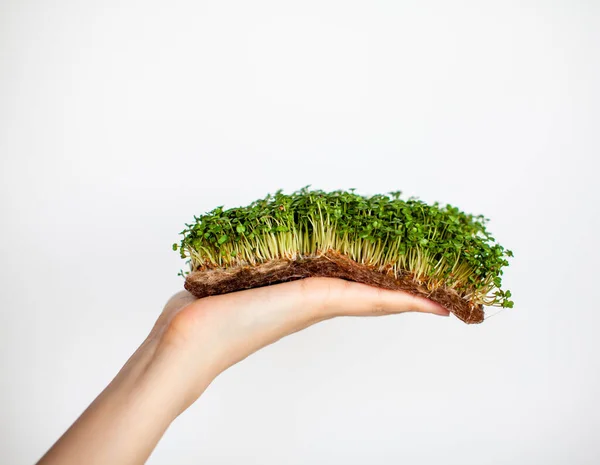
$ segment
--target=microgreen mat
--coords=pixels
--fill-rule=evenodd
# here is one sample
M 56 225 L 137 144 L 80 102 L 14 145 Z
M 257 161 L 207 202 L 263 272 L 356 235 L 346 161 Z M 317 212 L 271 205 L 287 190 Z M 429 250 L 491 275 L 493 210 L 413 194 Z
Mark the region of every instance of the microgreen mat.
M 487 218 L 464 213 L 452 205 L 428 204 L 415 198 L 402 199 L 399 191 L 385 195 L 362 196 L 352 190 L 327 192 L 306 187 L 290 194 L 285 194 L 280 190 L 244 207 L 225 209 L 220 206 L 201 216 L 194 216 L 194 223 L 186 224 L 180 244 L 173 244 L 173 249 L 179 251 L 182 258 L 188 258 L 190 272 L 179 272 L 183 276 L 195 271 L 219 267 L 232 267 L 238 265 L 255 265 L 275 259 L 293 259 L 317 256 L 329 250 L 337 251 L 359 263 L 396 276 L 409 276 L 429 289 L 441 287 L 452 289 L 471 302 L 489 306 L 512 307 L 511 292 L 501 288 L 503 270 L 513 253 L 499 245 L 486 229 Z

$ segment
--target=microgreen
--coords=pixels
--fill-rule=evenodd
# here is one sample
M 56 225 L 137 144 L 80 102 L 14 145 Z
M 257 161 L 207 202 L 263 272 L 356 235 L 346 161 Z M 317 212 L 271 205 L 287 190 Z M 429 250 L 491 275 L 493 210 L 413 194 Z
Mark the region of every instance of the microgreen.
M 413 279 L 430 289 L 441 287 L 452 289 L 471 302 L 491 306 L 512 307 L 511 293 L 501 289 L 503 269 L 513 253 L 499 245 L 486 229 L 487 218 L 464 213 L 452 205 L 428 204 L 413 197 L 403 200 L 399 191 L 384 195 L 363 196 L 355 193 L 353 189 L 328 192 L 312 190 L 307 186 L 291 194 L 285 194 L 280 190 L 244 207 L 224 209 L 222 205 L 197 218 L 181 232 L 183 238 L 180 244 L 173 244 L 173 249 L 189 262 L 191 272 L 202 269 L 240 265 L 255 265 L 273 259 L 293 259 L 318 255 L 331 249 L 344 254 L 355 261 L 398 276 L 410 273 Z

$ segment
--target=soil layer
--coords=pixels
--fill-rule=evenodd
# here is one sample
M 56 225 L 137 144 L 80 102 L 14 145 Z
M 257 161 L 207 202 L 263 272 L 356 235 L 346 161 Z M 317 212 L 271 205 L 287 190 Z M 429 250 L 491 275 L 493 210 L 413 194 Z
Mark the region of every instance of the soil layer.
M 280 259 L 267 261 L 263 264 L 209 269 L 196 271 L 187 275 L 184 286 L 190 293 L 199 298 L 253 288 L 311 277 L 327 277 L 338 278 L 392 290 L 400 290 L 425 297 L 442 305 L 467 324 L 480 323 L 484 320 L 483 306 L 470 303 L 452 289 L 442 287 L 432 290 L 415 281 L 409 273 L 396 277 L 392 274 L 380 271 L 358 263 L 343 255 L 331 251 L 321 255 L 292 260 Z

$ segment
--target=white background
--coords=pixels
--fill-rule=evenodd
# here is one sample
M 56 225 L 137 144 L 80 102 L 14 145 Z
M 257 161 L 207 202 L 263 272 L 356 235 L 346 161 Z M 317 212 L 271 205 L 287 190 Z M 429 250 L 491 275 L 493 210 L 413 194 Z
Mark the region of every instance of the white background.
M 239 206 L 283 187 L 287 193 L 308 184 L 324 189 L 353 188 L 370 195 L 399 189 L 428 201 L 439 200 L 491 218 L 490 228 L 501 243 L 516 253 L 504 280 L 517 305 L 474 327 L 455 319 L 413 314 L 373 319 L 339 319 L 320 324 L 270 346 L 221 375 L 195 405 L 174 422 L 149 460 L 149 464 L 599 464 L 600 408 L 598 270 L 598 170 L 600 109 L 600 5 L 593 1 L 493 2 L 304 1 L 86 2 L 13 0 L 0 2 L 0 310 L 0 463 L 29 464 L 37 460 L 112 378 L 147 333 L 168 297 L 183 286 L 177 272 L 185 264 L 171 248 L 187 221 L 218 205 Z

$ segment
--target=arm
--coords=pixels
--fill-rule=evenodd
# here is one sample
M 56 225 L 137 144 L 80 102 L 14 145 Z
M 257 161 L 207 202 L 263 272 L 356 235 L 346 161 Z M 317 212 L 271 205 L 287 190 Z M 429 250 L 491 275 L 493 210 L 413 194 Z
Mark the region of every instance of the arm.
M 330 278 L 310 278 L 286 283 L 201 299 L 197 299 L 183 290 L 169 300 L 149 335 L 113 380 L 44 456 L 37 465 L 107 464 L 128 465 L 144 463 L 172 421 L 196 400 L 219 373 L 263 347 L 315 323 L 338 316 L 371 316 L 416 311 L 447 316 L 449 312 L 432 301 L 402 292 L 384 290 L 357 283 Z

